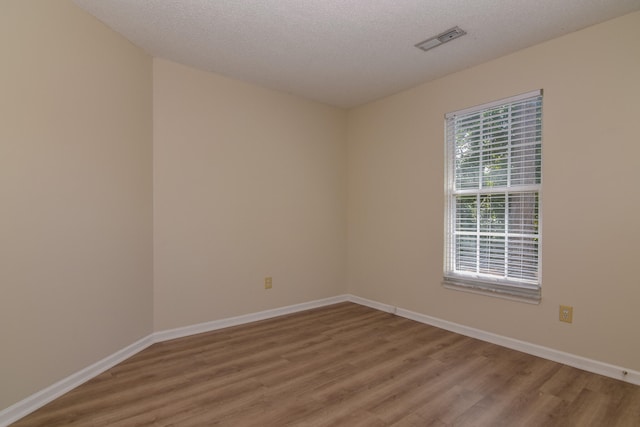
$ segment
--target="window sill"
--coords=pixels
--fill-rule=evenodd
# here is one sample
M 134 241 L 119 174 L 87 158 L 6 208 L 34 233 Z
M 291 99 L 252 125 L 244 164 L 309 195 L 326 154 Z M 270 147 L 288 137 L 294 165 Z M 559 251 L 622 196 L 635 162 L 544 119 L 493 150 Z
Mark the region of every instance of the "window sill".
M 481 282 L 457 280 L 452 278 L 444 278 L 442 282 L 443 287 L 447 289 L 465 292 L 504 299 L 519 302 L 538 305 L 541 301 L 541 296 L 539 292 L 535 295 L 519 295 L 506 289 L 504 290 L 494 288 L 493 284 L 485 285 Z

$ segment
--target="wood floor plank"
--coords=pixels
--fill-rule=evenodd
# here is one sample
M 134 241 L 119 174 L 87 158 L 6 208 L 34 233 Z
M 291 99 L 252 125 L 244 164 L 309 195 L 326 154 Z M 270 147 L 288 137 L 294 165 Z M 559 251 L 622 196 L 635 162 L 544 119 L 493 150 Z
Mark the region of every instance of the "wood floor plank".
M 485 396 L 481 393 L 467 390 L 457 385 L 455 385 L 443 391 L 439 386 L 437 394 L 431 394 L 429 399 L 416 408 L 411 413 L 417 416 L 417 420 L 422 420 L 423 424 L 436 424 L 440 423 L 447 424 L 452 424 L 454 420 L 474 405 Z M 400 415 L 406 416 L 406 411 L 401 411 Z M 392 425 L 398 423 L 401 419 Z
M 640 387 L 583 371 L 351 303 L 342 303 L 321 308 L 155 344 L 15 423 L 13 427 L 36 426 L 151 426 L 158 427 L 181 426 L 296 426 L 300 427 L 349 426 L 441 427 L 446 426 L 640 426 Z

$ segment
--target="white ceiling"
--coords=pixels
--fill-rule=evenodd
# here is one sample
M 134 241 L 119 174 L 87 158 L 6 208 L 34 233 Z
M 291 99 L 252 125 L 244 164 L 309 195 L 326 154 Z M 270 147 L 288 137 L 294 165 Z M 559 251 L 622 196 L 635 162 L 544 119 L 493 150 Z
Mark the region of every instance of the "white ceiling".
M 640 0 L 74 0 L 75 3 L 152 55 L 336 106 L 352 107 L 579 29 L 640 9 Z M 467 35 L 425 53 L 413 45 L 457 25 L 466 31 Z

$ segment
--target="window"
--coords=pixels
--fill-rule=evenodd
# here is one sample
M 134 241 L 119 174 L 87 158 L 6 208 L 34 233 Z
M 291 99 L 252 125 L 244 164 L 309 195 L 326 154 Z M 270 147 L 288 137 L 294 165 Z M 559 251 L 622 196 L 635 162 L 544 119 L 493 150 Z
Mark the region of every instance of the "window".
M 540 267 L 541 235 L 540 200 L 541 178 L 542 91 L 536 91 L 446 115 L 446 213 L 444 287 L 500 294 L 530 301 L 539 301 L 541 293 Z

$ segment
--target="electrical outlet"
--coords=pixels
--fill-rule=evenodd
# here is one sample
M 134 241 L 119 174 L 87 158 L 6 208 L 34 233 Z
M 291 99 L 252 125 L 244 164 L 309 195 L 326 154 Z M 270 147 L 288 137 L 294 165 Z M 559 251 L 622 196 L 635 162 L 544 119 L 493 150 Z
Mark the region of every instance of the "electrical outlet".
M 264 288 L 267 289 L 271 289 L 272 287 L 272 277 L 265 277 L 264 282 Z
M 571 306 L 560 305 L 559 314 L 559 320 L 563 322 L 570 323 L 572 323 L 573 313 L 573 307 Z

